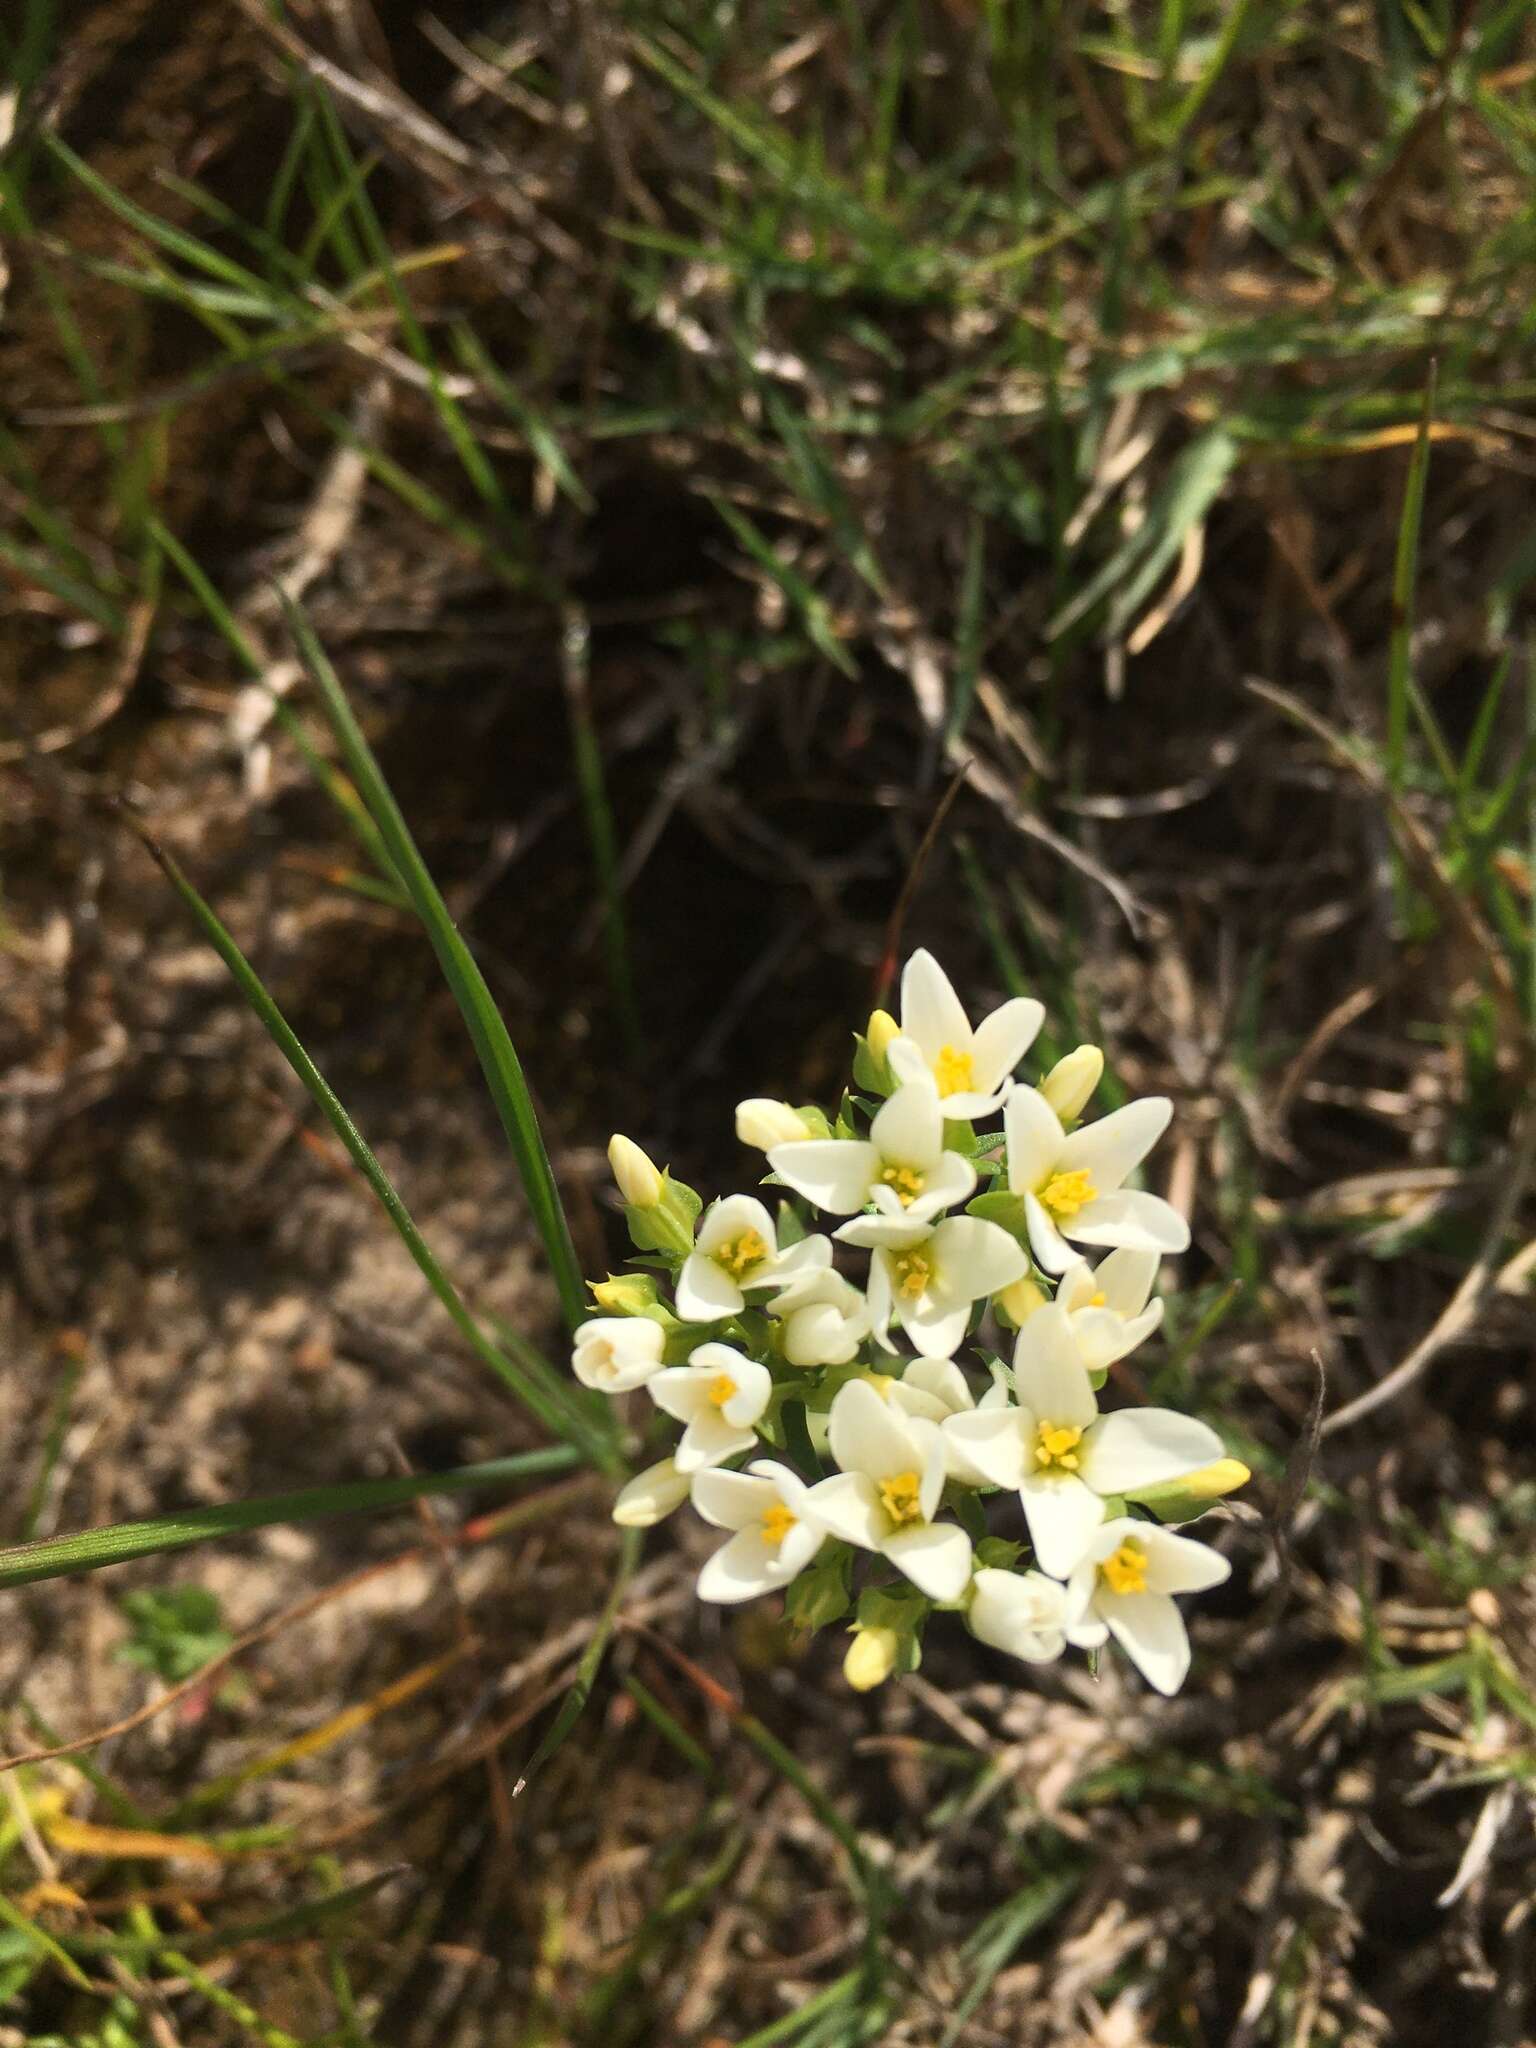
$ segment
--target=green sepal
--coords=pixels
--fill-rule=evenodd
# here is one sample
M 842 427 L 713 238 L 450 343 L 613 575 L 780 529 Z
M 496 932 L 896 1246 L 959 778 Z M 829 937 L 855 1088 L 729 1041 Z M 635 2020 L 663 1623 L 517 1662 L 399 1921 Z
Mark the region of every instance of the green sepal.
M 848 1545 L 834 1540 L 827 1543 L 811 1564 L 790 1583 L 785 1593 L 785 1617 L 795 1628 L 814 1631 L 838 1620 L 849 1611 L 851 1603 L 850 1578 L 852 1555 Z
M 1025 1203 L 1023 1196 L 1004 1190 L 992 1190 L 972 1198 L 966 1205 L 966 1213 L 1000 1226 L 1027 1248 L 1029 1239 Z
M 895 1669 L 902 1674 L 917 1669 L 921 1659 L 921 1631 L 933 1606 L 916 1588 L 904 1585 L 867 1587 L 859 1596 L 856 1611 L 856 1624 L 859 1629 L 889 1629 L 898 1637 L 899 1645 Z
M 864 1034 L 854 1033 L 855 1049 L 852 1071 L 856 1085 L 872 1094 L 884 1097 L 892 1092 L 893 1079 L 886 1059 L 875 1056 Z
M 1146 1507 L 1161 1524 L 1174 1525 L 1191 1521 L 1209 1512 L 1217 1503 L 1218 1498 L 1199 1498 L 1188 1493 L 1171 1495 L 1137 1504 Z
M 988 1536 L 974 1545 L 974 1556 L 978 1568 L 1012 1570 L 1024 1553 L 1025 1545 L 996 1536 Z

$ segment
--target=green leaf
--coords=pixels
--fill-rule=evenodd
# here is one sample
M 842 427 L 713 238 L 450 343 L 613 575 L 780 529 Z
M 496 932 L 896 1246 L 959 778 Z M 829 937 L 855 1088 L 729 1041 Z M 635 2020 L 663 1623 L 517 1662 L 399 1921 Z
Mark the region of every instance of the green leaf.
M 450 1494 L 570 1469 L 579 1459 L 573 1447 L 558 1445 L 444 1472 L 341 1483 L 239 1502 L 192 1508 L 140 1521 L 122 1523 L 0 1550 L 0 1589 L 56 1577 L 79 1574 L 259 1528 L 397 1506 L 426 1496 Z
M 585 1289 L 566 1218 L 521 1063 L 479 967 L 453 921 L 328 660 L 304 614 L 283 594 L 284 610 L 304 665 L 316 687 L 350 774 L 431 941 L 466 1024 L 506 1132 L 552 1270 L 567 1323 L 573 1327 L 586 1317 Z

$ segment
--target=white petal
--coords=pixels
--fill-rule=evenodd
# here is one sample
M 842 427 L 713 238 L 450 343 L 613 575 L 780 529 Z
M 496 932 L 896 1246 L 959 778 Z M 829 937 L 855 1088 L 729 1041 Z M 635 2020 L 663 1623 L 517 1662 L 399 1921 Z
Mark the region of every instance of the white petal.
M 690 1366 L 666 1368 L 653 1376 L 647 1384 L 647 1389 L 656 1406 L 676 1420 L 686 1423 L 708 1402 L 707 1382 Z
M 758 1528 L 743 1529 L 712 1555 L 701 1571 L 697 1586 L 698 1598 L 724 1604 L 739 1602 L 762 1594 L 782 1582 L 773 1568 L 776 1554 L 765 1542 Z
M 870 1139 L 882 1162 L 911 1167 L 923 1173 L 936 1166 L 943 1152 L 943 1118 L 936 1086 L 927 1075 L 921 1080 L 902 1085 L 874 1116 Z
M 745 1298 L 739 1286 L 710 1258 L 696 1249 L 685 1261 L 679 1274 L 675 1291 L 675 1311 L 684 1321 L 713 1322 L 741 1312 L 745 1305 Z
M 611 1395 L 629 1391 L 645 1383 L 660 1368 L 666 1335 L 659 1324 L 645 1317 L 592 1318 L 575 1331 L 572 1364 L 574 1375 L 583 1384 Z
M 862 1140 L 812 1139 L 773 1147 L 767 1155 L 769 1167 L 789 1186 L 818 1208 L 839 1215 L 851 1215 L 867 1204 L 871 1183 L 878 1178 L 882 1159 L 874 1144 Z
M 1056 1304 L 1069 1314 L 1074 1315 L 1090 1306 L 1095 1294 L 1101 1291 L 1096 1273 L 1086 1259 L 1075 1255 L 1071 1263 L 1061 1275 L 1055 1299 Z
M 772 1393 L 773 1383 L 770 1371 L 760 1362 L 742 1357 L 730 1368 L 737 1385 L 737 1392 L 727 1399 L 720 1411 L 727 1424 L 738 1430 L 750 1428 L 764 1412 Z
M 1203 1591 L 1222 1583 L 1231 1575 L 1231 1565 L 1227 1558 L 1207 1545 L 1169 1530 L 1143 1523 L 1137 1525 L 1138 1533 L 1148 1554 L 1148 1586 L 1154 1591 L 1166 1593 Z
M 1075 1130 L 1063 1143 L 1058 1171 L 1086 1170 L 1101 1194 L 1117 1189 L 1153 1148 L 1166 1129 L 1172 1115 L 1172 1102 L 1164 1096 L 1136 1100 Z
M 812 1303 L 793 1312 L 785 1321 L 782 1340 L 785 1359 L 791 1364 L 803 1369 L 850 1363 L 856 1357 L 869 1325 L 867 1311 L 852 1316 L 833 1302 Z
M 1077 1255 L 1062 1236 L 1054 1221 L 1036 1195 L 1026 1192 L 1024 1199 L 1027 1226 L 1031 1249 L 1036 1263 L 1048 1274 L 1060 1274 L 1070 1267 Z
M 1105 1306 L 1127 1318 L 1139 1316 L 1146 1307 L 1158 1270 L 1159 1258 L 1151 1251 L 1135 1248 L 1125 1248 L 1111 1252 L 1092 1273 L 1091 1291 L 1103 1294 Z
M 1039 1091 L 1029 1086 L 1016 1086 L 1009 1095 L 1004 1114 L 1009 1189 L 1017 1194 L 1037 1190 L 1055 1170 L 1066 1140 L 1059 1119 Z
M 829 1440 L 834 1458 L 843 1473 L 863 1473 L 878 1480 L 921 1467 L 921 1458 L 917 1446 L 898 1413 L 893 1410 L 867 1381 L 854 1379 L 841 1388 L 832 1403 Z
M 734 1429 L 714 1407 L 701 1409 L 687 1425 L 673 1456 L 679 1471 L 692 1474 L 756 1447 L 756 1439 L 752 1431 Z
M 936 1086 L 932 1070 L 922 1049 L 911 1036 L 897 1036 L 886 1049 L 886 1061 L 893 1079 L 900 1085 L 927 1082 Z
M 692 1484 L 692 1503 L 697 1512 L 714 1526 L 735 1531 L 759 1523 L 778 1498 L 777 1488 L 768 1480 L 739 1472 L 708 1469 L 695 1474 Z
M 1081 1309 L 1071 1316 L 1073 1333 L 1085 1365 L 1090 1371 L 1101 1372 L 1130 1353 L 1158 1328 L 1162 1321 L 1163 1305 L 1160 1299 L 1140 1314 L 1127 1317 L 1106 1306 Z
M 701 1221 L 698 1236 L 698 1248 L 709 1253 L 751 1230 L 761 1237 L 771 1258 L 777 1251 L 775 1224 L 766 1206 L 758 1198 L 742 1194 L 727 1197 L 712 1203 Z
M 1064 1579 L 1080 1564 L 1104 1518 L 1103 1502 L 1090 1487 L 1072 1473 L 1057 1476 L 1032 1472 L 1025 1475 L 1019 1492 L 1040 1567 L 1053 1577 Z
M 1179 1478 L 1224 1456 L 1224 1446 L 1215 1432 L 1198 1419 L 1169 1410 L 1154 1408 L 1127 1408 L 1103 1417 L 1087 1435 L 1082 1448 L 1081 1473 L 1086 1482 L 1102 1495 L 1124 1494 L 1132 1489 Z
M 966 1615 L 967 1627 L 980 1640 L 1031 1663 L 1053 1661 L 1064 1647 L 1067 1603 L 1065 1589 L 1037 1572 L 1022 1574 L 985 1567 L 974 1574 L 973 1595 Z
M 931 1225 L 924 1219 L 915 1220 L 903 1209 L 899 1215 L 880 1214 L 871 1216 L 861 1215 L 840 1226 L 834 1233 L 837 1240 L 863 1248 L 903 1249 L 922 1241 L 929 1233 Z
M 1007 1093 L 1006 1086 L 990 1093 L 963 1091 L 951 1093 L 942 1099 L 946 1120 L 956 1122 L 980 1122 L 990 1118 L 1003 1108 Z
M 676 1509 L 689 1494 L 690 1482 L 688 1476 L 679 1472 L 673 1459 L 667 1457 L 634 1476 L 619 1492 L 612 1511 L 613 1520 L 620 1526 L 642 1528 L 651 1527 Z
M 891 1280 L 887 1262 L 887 1254 L 877 1250 L 873 1255 L 868 1281 L 866 1300 L 872 1333 L 878 1343 L 887 1350 L 896 1349 L 887 1334 L 893 1305 Z
M 955 1206 L 970 1196 L 977 1182 L 977 1170 L 971 1162 L 955 1152 L 944 1152 L 935 1166 L 926 1177 L 923 1191 L 911 1205 L 907 1213 L 915 1219 L 930 1220 L 944 1210 Z
M 1149 1683 L 1166 1696 L 1177 1692 L 1188 1674 L 1190 1650 L 1185 1624 L 1174 1601 L 1165 1594 L 1152 1592 L 1118 1596 L 1101 1587 L 1096 1604 L 1098 1612 L 1118 1642 Z
M 973 1068 L 977 1091 L 991 1094 L 1007 1080 L 1037 1035 L 1044 1018 L 1044 1007 L 1037 999 L 1015 998 L 1004 1003 L 977 1027 L 972 1044 Z
M 930 1294 L 911 1301 L 898 1295 L 893 1302 L 894 1313 L 919 1352 L 927 1357 L 950 1358 L 965 1336 L 970 1318 L 970 1306 L 967 1302 L 953 1308 Z
M 938 1512 L 948 1469 L 942 1432 L 938 1424 L 914 1416 L 908 1420 L 907 1431 L 921 1453 L 919 1505 L 924 1519 L 931 1522 Z
M 1097 1418 L 1097 1404 L 1070 1318 L 1056 1303 L 1048 1303 L 1030 1316 L 1019 1331 L 1014 1354 L 1014 1380 L 1018 1401 L 1041 1421 L 1054 1425 L 1086 1429 Z
M 794 1578 L 813 1560 L 825 1541 L 826 1533 L 817 1521 L 801 1520 L 788 1530 L 781 1540 L 774 1562 L 773 1575 L 775 1584 L 782 1586 Z
M 797 1517 L 806 1514 L 805 1502 L 808 1494 L 806 1483 L 791 1468 L 773 1459 L 758 1459 L 746 1469 L 751 1476 L 772 1482 L 780 1499 Z
M 918 1389 L 939 1401 L 946 1413 L 956 1413 L 972 1409 L 975 1405 L 974 1395 L 963 1371 L 950 1359 L 919 1357 L 908 1365 L 899 1383 L 904 1387 Z
M 872 1550 L 878 1549 L 889 1527 L 889 1521 L 882 1508 L 875 1482 L 863 1473 L 840 1473 L 813 1486 L 808 1491 L 808 1504 L 817 1521 L 833 1536 L 861 1548 Z
M 948 1217 L 935 1227 L 930 1242 L 942 1292 L 955 1301 L 974 1301 L 1005 1288 L 1028 1271 L 1028 1260 L 1017 1240 L 999 1226 L 976 1217 Z
M 901 1527 L 880 1546 L 884 1555 L 931 1599 L 947 1601 L 957 1599 L 969 1580 L 973 1553 L 969 1537 L 955 1524 L 929 1524 Z
M 903 971 L 901 994 L 901 1026 L 903 1034 L 915 1039 L 930 1063 L 947 1044 L 962 1052 L 970 1048 L 972 1033 L 966 1014 L 946 974 L 926 948 L 912 954 Z
M 1098 1196 L 1062 1226 L 1067 1234 L 1081 1243 L 1126 1247 L 1168 1255 L 1181 1253 L 1190 1247 L 1189 1224 L 1169 1203 L 1149 1193 L 1122 1189 Z
M 1022 1420 L 1018 1409 L 979 1409 L 950 1416 L 941 1426 L 947 1444 L 957 1449 L 963 1459 L 993 1485 L 1008 1489 L 1020 1487 L 1027 1468 L 1024 1431 L 1033 1418 Z

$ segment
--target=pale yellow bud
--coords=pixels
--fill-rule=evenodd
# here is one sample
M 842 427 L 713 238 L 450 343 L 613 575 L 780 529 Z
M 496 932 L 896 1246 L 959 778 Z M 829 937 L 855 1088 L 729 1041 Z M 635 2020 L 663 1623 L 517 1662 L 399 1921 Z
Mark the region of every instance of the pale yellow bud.
M 688 1497 L 691 1481 L 679 1472 L 670 1458 L 658 1462 L 632 1478 L 619 1493 L 612 1511 L 612 1520 L 621 1527 L 642 1529 L 653 1526 L 675 1510 Z
M 741 1143 L 766 1152 L 774 1146 L 807 1140 L 812 1134 L 798 1113 L 788 1103 L 768 1098 L 750 1098 L 738 1104 L 735 1117 L 736 1136 Z
M 1224 1457 L 1176 1481 L 1179 1492 L 1201 1499 L 1217 1499 L 1249 1483 L 1251 1470 L 1239 1459 Z
M 1085 1043 L 1059 1061 L 1040 1084 L 1040 1092 L 1064 1124 L 1078 1118 L 1101 1079 L 1105 1065 L 1102 1049 Z
M 589 1283 L 589 1290 L 596 1306 L 609 1316 L 642 1315 L 657 1304 L 659 1297 L 657 1285 L 648 1274 L 610 1276 L 600 1283 Z
M 853 1690 L 862 1692 L 874 1689 L 885 1682 L 895 1668 L 901 1640 L 893 1629 L 883 1627 L 856 1629 L 843 1666 L 845 1680 Z
M 891 1044 L 900 1034 L 900 1027 L 894 1017 L 881 1008 L 872 1012 L 867 1025 L 865 1035 L 871 1054 L 878 1061 L 883 1060 Z
M 1040 1308 L 1046 1305 L 1048 1298 L 1043 1289 L 1032 1279 L 1022 1277 L 994 1297 L 998 1305 L 1014 1324 L 1018 1328 Z
M 642 1148 L 623 1135 L 615 1134 L 609 1142 L 608 1157 L 615 1181 L 625 1203 L 634 1208 L 650 1209 L 660 1204 L 665 1193 L 662 1174 Z

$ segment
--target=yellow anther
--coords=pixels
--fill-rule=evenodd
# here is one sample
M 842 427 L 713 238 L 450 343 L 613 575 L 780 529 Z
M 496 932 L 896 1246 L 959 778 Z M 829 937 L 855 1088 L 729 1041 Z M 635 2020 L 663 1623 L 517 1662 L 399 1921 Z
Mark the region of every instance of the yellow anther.
M 905 1299 L 916 1300 L 926 1292 L 932 1280 L 933 1272 L 931 1260 L 920 1251 L 911 1250 L 897 1253 L 893 1261 L 898 1291 Z
M 882 1504 L 891 1520 L 899 1525 L 922 1520 L 920 1476 L 914 1471 L 906 1471 L 879 1481 L 879 1492 Z
M 1053 1425 L 1042 1421 L 1038 1426 L 1034 1456 L 1037 1470 L 1075 1472 L 1080 1463 L 1077 1448 L 1084 1433 L 1082 1427 Z
M 1099 1567 L 1100 1577 L 1114 1593 L 1124 1595 L 1147 1591 L 1148 1558 L 1145 1549 L 1133 1539 L 1126 1539 Z
M 1039 1200 L 1049 1213 L 1061 1220 L 1069 1220 L 1096 1198 L 1096 1190 L 1090 1172 L 1081 1169 L 1055 1173 L 1039 1191 Z
M 717 1265 L 735 1279 L 740 1280 L 744 1274 L 767 1258 L 769 1249 L 762 1235 L 755 1228 L 748 1228 L 737 1237 L 721 1244 L 711 1255 Z
M 775 1502 L 763 1516 L 761 1524 L 762 1540 L 768 1549 L 777 1551 L 789 1531 L 796 1523 L 798 1519 L 788 1507 L 781 1502 Z
M 908 1166 L 886 1165 L 880 1176 L 881 1183 L 894 1189 L 903 1206 L 909 1206 L 924 1189 L 924 1176 L 917 1170 Z
M 971 1054 L 946 1043 L 940 1050 L 933 1064 L 933 1071 L 939 1094 L 943 1098 L 956 1093 L 975 1091 L 974 1061 Z
M 722 1409 L 738 1393 L 738 1384 L 730 1374 L 722 1372 L 718 1374 L 709 1382 L 707 1393 L 709 1402 L 717 1409 Z
M 1092 1307 L 1100 1307 L 1106 1305 L 1106 1294 L 1100 1289 L 1091 1296 L 1087 1306 Z

